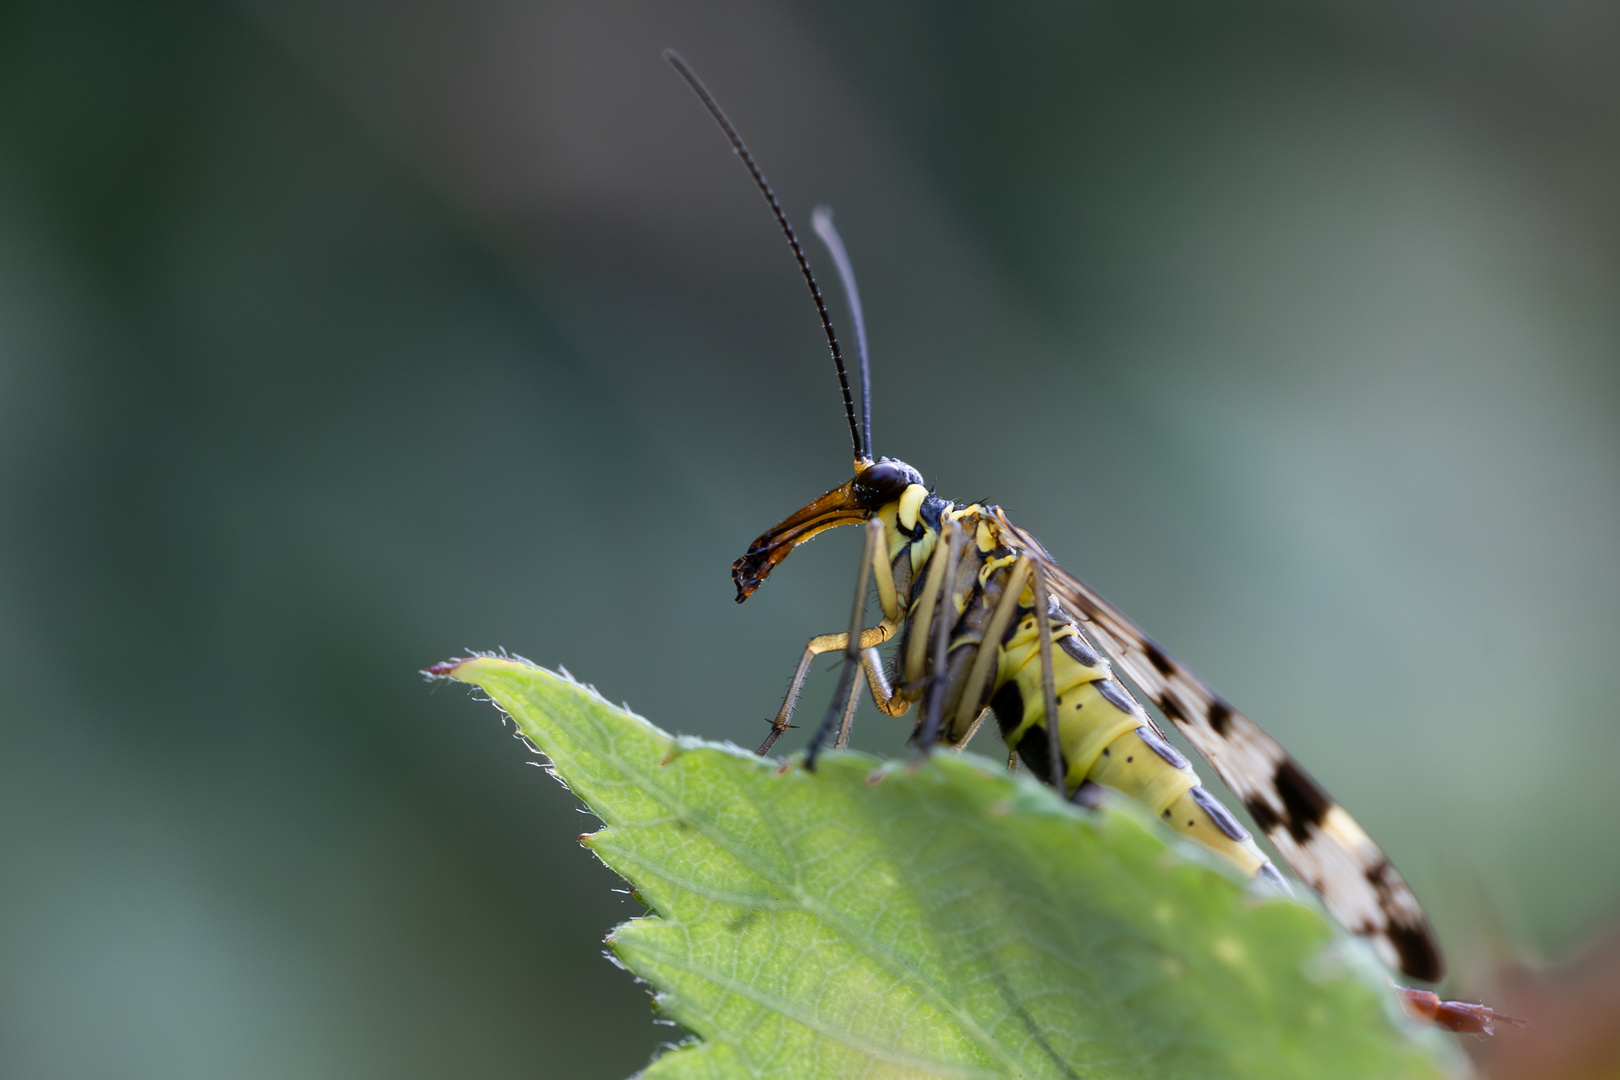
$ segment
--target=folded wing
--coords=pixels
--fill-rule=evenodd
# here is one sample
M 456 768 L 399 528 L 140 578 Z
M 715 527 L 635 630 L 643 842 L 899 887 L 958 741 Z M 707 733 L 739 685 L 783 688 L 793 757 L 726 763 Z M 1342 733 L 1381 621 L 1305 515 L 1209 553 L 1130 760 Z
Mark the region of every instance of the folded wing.
M 1445 971 L 1441 952 L 1422 908 L 1397 871 L 1361 827 L 1305 771 L 1276 740 L 1218 696 L 1094 590 L 1056 564 L 1035 538 L 995 511 L 1007 542 L 1039 559 L 1045 568 L 1051 592 L 1103 651 L 1176 726 L 1239 799 L 1288 867 L 1322 897 L 1325 908 L 1347 929 L 1368 939 L 1386 963 L 1414 980 L 1438 981 Z

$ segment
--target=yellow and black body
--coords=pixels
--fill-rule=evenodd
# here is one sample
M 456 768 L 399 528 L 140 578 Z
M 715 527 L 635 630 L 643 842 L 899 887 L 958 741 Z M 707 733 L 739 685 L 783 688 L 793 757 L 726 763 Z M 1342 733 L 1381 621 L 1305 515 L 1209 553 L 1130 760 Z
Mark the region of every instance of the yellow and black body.
M 1042 779 L 1060 777 L 1066 795 L 1073 797 L 1090 781 L 1145 803 L 1164 823 L 1229 858 L 1246 872 L 1282 880 L 1233 814 L 1205 789 L 1185 757 L 1168 742 L 1075 622 L 1049 599 L 1043 620 L 1036 597 L 1039 558 L 1010 536 L 996 507 L 955 504 L 930 492 L 916 471 L 900 461 L 857 461 L 855 479 L 817 499 L 760 537 L 732 567 L 741 602 L 797 544 L 841 523 L 867 522 L 867 558 L 884 616 L 881 624 L 860 630 L 857 648 L 875 702 L 886 715 L 904 716 L 917 701 L 925 704 L 914 735 L 920 747 L 964 745 L 988 713 L 994 715 L 1008 749 Z M 826 634 L 810 640 L 762 754 L 789 725 L 813 657 L 849 649 L 849 634 Z M 1054 770 L 1045 677 L 1050 672 L 1060 762 Z M 846 718 L 835 745 L 846 743 L 855 687 L 848 686 L 848 701 L 834 701 Z M 876 647 L 898 637 L 897 649 L 886 665 Z
M 858 419 L 837 334 L 796 233 L 748 148 L 695 72 L 672 50 L 664 54 L 705 104 L 770 206 L 810 291 L 839 379 L 855 462 L 854 476 L 762 534 L 733 566 L 738 602 L 745 600 L 798 544 L 839 525 L 862 523 L 866 542 L 848 631 L 810 639 L 760 754 L 789 727 L 813 659 L 830 651 L 844 654 L 838 689 L 807 750 L 805 768 L 812 769 L 821 746 L 847 744 L 862 671 L 880 710 L 895 718 L 922 704 L 912 741 L 922 754 L 939 744 L 963 747 L 991 713 L 1012 755 L 1069 797 L 1086 804 L 1099 787 L 1114 789 L 1146 805 L 1164 823 L 1226 857 L 1245 871 L 1287 888 L 1278 872 L 1116 677 L 1114 666 L 1167 718 L 1229 788 L 1280 857 L 1344 927 L 1367 940 L 1386 964 L 1412 978 L 1438 982 L 1445 963 L 1421 905 L 1379 847 L 1280 745 L 1079 578 L 1062 569 L 1036 540 L 993 505 L 953 503 L 934 494 L 914 468 L 892 458 L 872 459 L 869 375 L 863 318 L 852 269 L 827 208 L 819 208 L 812 219 L 841 276 L 858 344 L 861 415 Z M 1451 1031 L 1488 1031 L 1495 1014 L 1488 1008 L 1440 1000 L 1423 991 L 1404 991 L 1408 1005 Z M 877 626 L 864 625 L 873 584 L 883 613 Z M 886 662 L 877 649 L 889 642 L 894 650 Z

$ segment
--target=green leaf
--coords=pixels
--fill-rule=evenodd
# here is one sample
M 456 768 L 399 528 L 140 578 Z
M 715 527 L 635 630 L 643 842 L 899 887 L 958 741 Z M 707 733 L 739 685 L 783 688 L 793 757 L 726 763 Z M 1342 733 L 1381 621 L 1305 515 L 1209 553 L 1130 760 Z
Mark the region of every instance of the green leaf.
M 1038 784 L 971 755 L 938 752 L 921 768 L 885 767 L 864 754 L 827 753 L 812 774 L 724 746 L 671 736 L 569 679 L 512 659 L 483 657 L 438 666 L 433 672 L 482 687 L 551 761 L 555 771 L 607 826 L 581 841 L 633 886 L 653 913 L 616 927 L 608 940 L 622 964 L 654 986 L 658 1008 L 699 1038 L 651 1064 L 645 1080 L 850 1077 L 1205 1078 L 1386 1078 L 1436 1076 L 1440 1057 L 1396 1020 L 1390 989 L 1355 963 L 1356 949 L 1313 909 L 1286 899 L 1258 899 L 1226 874 L 1186 854 L 1152 823 L 1127 810 L 1080 811 Z

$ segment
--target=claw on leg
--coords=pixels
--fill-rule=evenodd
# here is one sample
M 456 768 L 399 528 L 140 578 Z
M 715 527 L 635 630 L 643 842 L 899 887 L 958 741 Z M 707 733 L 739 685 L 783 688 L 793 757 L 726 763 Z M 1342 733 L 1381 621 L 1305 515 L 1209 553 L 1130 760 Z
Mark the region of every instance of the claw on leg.
M 771 731 L 756 752 L 756 756 L 765 757 L 773 745 L 784 731 L 796 729 L 797 725 L 785 724 L 778 726 L 773 724 Z

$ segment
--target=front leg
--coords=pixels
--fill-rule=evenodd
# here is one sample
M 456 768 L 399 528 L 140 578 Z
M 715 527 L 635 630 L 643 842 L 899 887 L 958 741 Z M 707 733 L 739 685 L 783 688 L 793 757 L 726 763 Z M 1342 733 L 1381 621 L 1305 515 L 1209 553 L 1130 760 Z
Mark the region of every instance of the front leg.
M 862 649 L 862 666 L 875 703 L 882 713 L 894 717 L 902 716 L 910 709 L 911 701 L 902 695 L 896 694 L 891 688 L 884 670 L 881 657 L 875 647 Z M 853 693 L 849 697 L 834 745 L 834 749 L 843 749 L 847 747 L 858 695 Z
M 779 712 L 773 721 L 771 731 L 756 753 L 764 757 L 782 732 L 792 727 L 791 720 L 795 712 L 811 665 L 816 657 L 825 653 L 847 649 L 848 633 L 819 635 L 809 641 L 796 669 L 786 696 Z M 881 625 L 862 630 L 860 641 L 861 647 L 873 649 L 887 640 L 893 634 Z
M 885 526 L 879 518 L 868 521 L 852 628 L 859 625 L 864 608 L 869 571 L 875 580 L 884 615 L 882 623 L 859 632 L 856 649 L 850 650 L 850 633 L 824 634 L 810 639 L 798 664 L 781 708 L 772 723 L 771 730 L 756 754 L 765 756 L 783 732 L 789 728 L 813 660 L 823 653 L 842 650 L 846 653 L 845 671 L 852 675 L 851 662 L 858 662 L 864 650 L 872 650 L 872 659 L 866 666 L 867 677 L 881 709 L 890 704 L 890 697 L 874 650 L 895 635 L 903 615 L 886 552 Z M 840 691 L 835 697 L 834 708 L 849 707 L 844 700 L 850 689 L 847 678 L 841 676 Z M 841 731 L 841 737 L 847 739 L 847 731 Z M 885 692 L 879 699 L 880 684 Z

